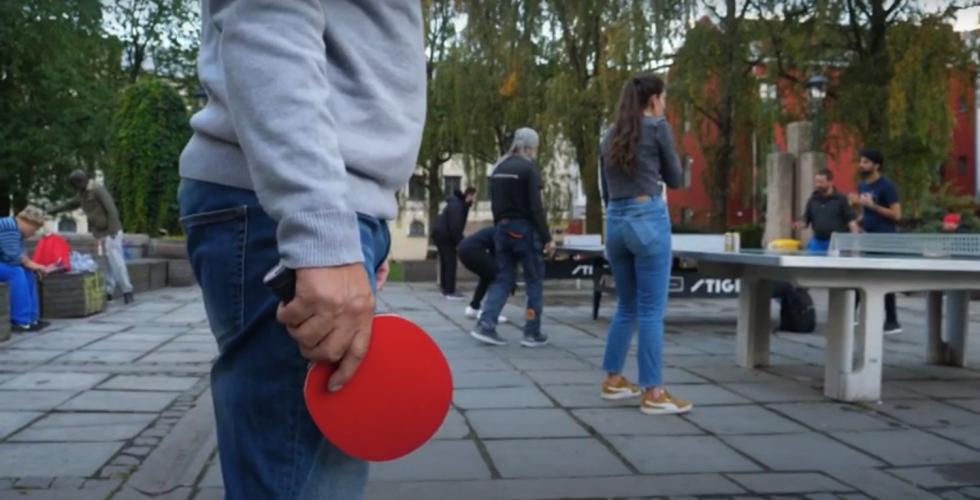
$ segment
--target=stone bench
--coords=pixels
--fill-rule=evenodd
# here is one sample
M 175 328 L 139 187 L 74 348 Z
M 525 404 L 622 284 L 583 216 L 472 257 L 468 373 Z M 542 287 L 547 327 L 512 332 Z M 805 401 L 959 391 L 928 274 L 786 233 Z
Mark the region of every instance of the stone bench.
M 86 272 L 82 273 L 57 273 L 49 275 L 39 282 L 38 286 L 41 315 L 46 318 L 70 318 L 85 317 L 102 312 L 105 308 L 105 288 L 103 275 L 98 272 Z
M 168 260 L 167 286 L 176 287 L 194 286 L 196 283 L 189 261 L 185 241 L 176 239 L 154 239 L 150 241 L 148 249 L 148 257 Z
M 126 263 L 132 285 L 135 293 L 139 293 L 158 289 L 167 286 L 168 270 L 168 262 L 166 259 L 144 258 L 139 258 L 126 261 Z
M 6 283 L 0 283 L 0 341 L 4 341 L 10 338 L 11 332 L 11 324 L 9 306 L 9 291 Z

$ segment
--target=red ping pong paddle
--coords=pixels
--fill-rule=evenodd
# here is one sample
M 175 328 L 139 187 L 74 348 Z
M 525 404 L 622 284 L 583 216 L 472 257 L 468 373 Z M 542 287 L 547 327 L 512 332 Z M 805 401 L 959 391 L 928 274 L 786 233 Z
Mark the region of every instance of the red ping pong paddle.
M 421 328 L 410 321 L 394 314 L 379 314 L 373 319 L 371 343 L 366 356 L 354 375 L 339 391 L 329 392 L 326 384 L 336 367 L 330 363 L 320 362 L 313 364 L 307 374 L 304 391 L 307 408 L 313 420 L 326 439 L 350 456 L 370 461 L 385 461 L 399 458 L 412 452 L 427 442 L 439 428 L 447 415 L 452 396 L 452 380 L 448 363 L 438 346 Z M 278 265 L 265 277 L 265 282 L 283 302 L 289 302 L 294 296 L 295 272 Z

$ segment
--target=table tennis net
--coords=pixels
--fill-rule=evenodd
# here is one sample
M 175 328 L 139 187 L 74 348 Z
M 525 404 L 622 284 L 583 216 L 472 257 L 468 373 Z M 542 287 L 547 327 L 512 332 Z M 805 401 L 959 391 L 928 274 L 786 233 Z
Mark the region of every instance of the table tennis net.
M 931 257 L 957 257 L 980 258 L 980 234 L 948 234 L 914 233 L 833 233 L 829 247 L 830 254 L 850 253 L 908 255 Z

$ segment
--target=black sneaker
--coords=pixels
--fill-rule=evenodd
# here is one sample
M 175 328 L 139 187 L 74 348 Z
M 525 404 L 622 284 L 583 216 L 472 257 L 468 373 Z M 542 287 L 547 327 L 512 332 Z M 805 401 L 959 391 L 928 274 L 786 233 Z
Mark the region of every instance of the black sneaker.
M 129 304 L 133 302 L 134 301 L 134 297 L 132 292 L 128 292 L 130 293 L 124 293 L 123 297 L 124 299 L 124 304 Z
M 535 336 L 529 336 L 525 335 L 523 340 L 521 342 L 521 346 L 531 348 L 543 346 L 548 344 L 548 337 L 540 332 Z
M 38 320 L 33 323 L 30 325 L 31 331 L 39 331 L 45 329 L 46 327 L 50 326 L 50 323 L 46 321 L 42 320 Z
M 491 345 L 502 346 L 507 344 L 507 341 L 500 337 L 496 331 L 489 331 L 477 325 L 470 333 L 471 337 L 485 344 Z
M 16 333 L 25 333 L 34 331 L 32 325 L 28 324 L 22 324 L 13 323 L 11 326 L 11 332 Z
M 903 330 L 901 324 L 897 322 L 886 322 L 884 326 L 883 331 L 884 335 L 893 335 L 901 333 Z
M 444 298 L 451 301 L 464 300 L 465 296 L 457 292 L 452 292 L 454 293 L 444 293 Z

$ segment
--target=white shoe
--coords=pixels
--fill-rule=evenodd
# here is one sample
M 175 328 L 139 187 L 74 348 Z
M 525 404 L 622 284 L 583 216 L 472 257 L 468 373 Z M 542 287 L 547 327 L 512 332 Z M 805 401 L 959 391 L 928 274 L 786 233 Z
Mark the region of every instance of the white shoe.
M 465 312 L 465 316 L 470 319 L 479 319 L 482 311 L 477 309 L 473 309 L 471 306 L 467 306 Z M 498 323 L 507 323 L 508 319 L 502 315 L 498 315 Z

